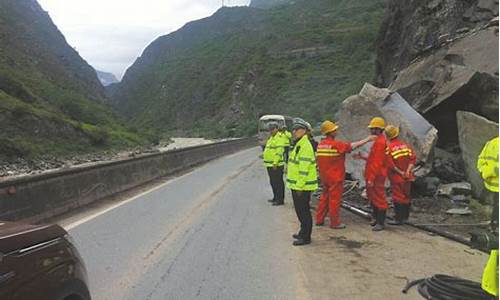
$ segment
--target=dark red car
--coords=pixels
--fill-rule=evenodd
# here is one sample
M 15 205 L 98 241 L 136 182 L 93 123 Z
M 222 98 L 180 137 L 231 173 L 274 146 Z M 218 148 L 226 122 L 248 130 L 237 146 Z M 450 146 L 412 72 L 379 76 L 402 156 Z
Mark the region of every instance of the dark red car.
M 91 300 L 87 284 L 87 278 L 85 266 L 79 254 L 66 231 L 58 225 L 30 225 L 13 222 L 0 222 L 0 299 L 17 300 L 37 299 L 42 300 Z

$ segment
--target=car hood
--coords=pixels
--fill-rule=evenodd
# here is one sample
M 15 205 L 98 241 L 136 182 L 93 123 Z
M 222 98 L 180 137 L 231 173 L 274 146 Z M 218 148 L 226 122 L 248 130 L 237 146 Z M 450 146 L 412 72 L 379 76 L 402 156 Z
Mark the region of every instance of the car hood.
M 63 228 L 58 225 L 53 224 L 51 225 L 34 225 L 17 222 L 0 221 L 0 252 L 5 254 L 17 250 L 28 247 L 66 235 L 67 233 Z

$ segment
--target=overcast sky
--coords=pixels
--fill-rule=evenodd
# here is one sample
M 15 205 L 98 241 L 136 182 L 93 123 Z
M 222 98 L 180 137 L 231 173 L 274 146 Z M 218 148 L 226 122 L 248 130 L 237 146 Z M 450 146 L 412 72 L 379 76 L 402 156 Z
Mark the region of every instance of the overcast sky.
M 113 73 L 120 79 L 126 70 L 142 52 L 146 46 L 159 36 L 167 34 L 178 29 L 187 22 L 211 15 L 221 6 L 222 0 L 38 0 L 43 8 L 47 11 L 58 28 L 65 36 L 69 44 L 77 49 L 81 56 L 96 69 Z M 247 5 L 251 0 L 225 0 L 226 4 L 232 6 Z

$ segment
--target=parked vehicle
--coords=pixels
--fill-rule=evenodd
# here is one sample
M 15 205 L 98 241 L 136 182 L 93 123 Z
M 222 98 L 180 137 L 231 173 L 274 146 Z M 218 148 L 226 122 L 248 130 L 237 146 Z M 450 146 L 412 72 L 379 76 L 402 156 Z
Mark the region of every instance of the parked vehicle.
M 57 225 L 31 225 L 14 222 L 0 222 L 0 299 L 11 300 L 91 300 L 87 284 L 87 276 L 84 263 L 67 232 L 61 227 Z
M 259 119 L 258 130 L 258 135 L 259 145 L 264 149 L 266 142 L 270 135 L 268 125 L 270 122 L 274 122 L 278 123 L 280 127 L 284 125 L 286 125 L 290 131 L 293 121 L 292 117 L 280 115 L 264 115 Z

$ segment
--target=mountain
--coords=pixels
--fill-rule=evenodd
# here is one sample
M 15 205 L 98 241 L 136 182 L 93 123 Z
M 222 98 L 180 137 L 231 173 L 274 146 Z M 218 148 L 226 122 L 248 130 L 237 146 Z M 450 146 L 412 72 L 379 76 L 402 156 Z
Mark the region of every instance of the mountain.
M 111 84 L 119 82 L 115 75 L 111 73 L 102 71 L 96 70 L 97 75 L 99 80 L 104 87 L 111 85 Z
M 105 92 L 94 71 L 66 41 L 64 37 L 51 20 L 49 16 L 35 0 L 1 0 L 0 5 L 0 129 L 0 157 L 38 156 L 44 154 L 56 155 L 69 153 L 93 151 L 104 148 L 129 146 L 144 142 L 143 138 L 130 131 L 105 103 Z
M 116 109 L 132 121 L 135 126 L 151 128 L 167 132 L 173 130 L 192 135 L 219 136 L 241 136 L 255 133 L 257 120 L 260 115 L 266 113 L 278 113 L 303 117 L 312 122 L 320 121 L 326 117 L 332 117 L 341 101 L 361 88 L 362 84 L 374 78 L 375 42 L 384 13 L 384 0 L 297 0 L 287 4 L 264 10 L 251 7 L 224 7 L 210 17 L 189 23 L 177 31 L 159 38 L 150 44 L 138 59 L 127 71 L 122 81 L 112 88 L 112 102 Z

